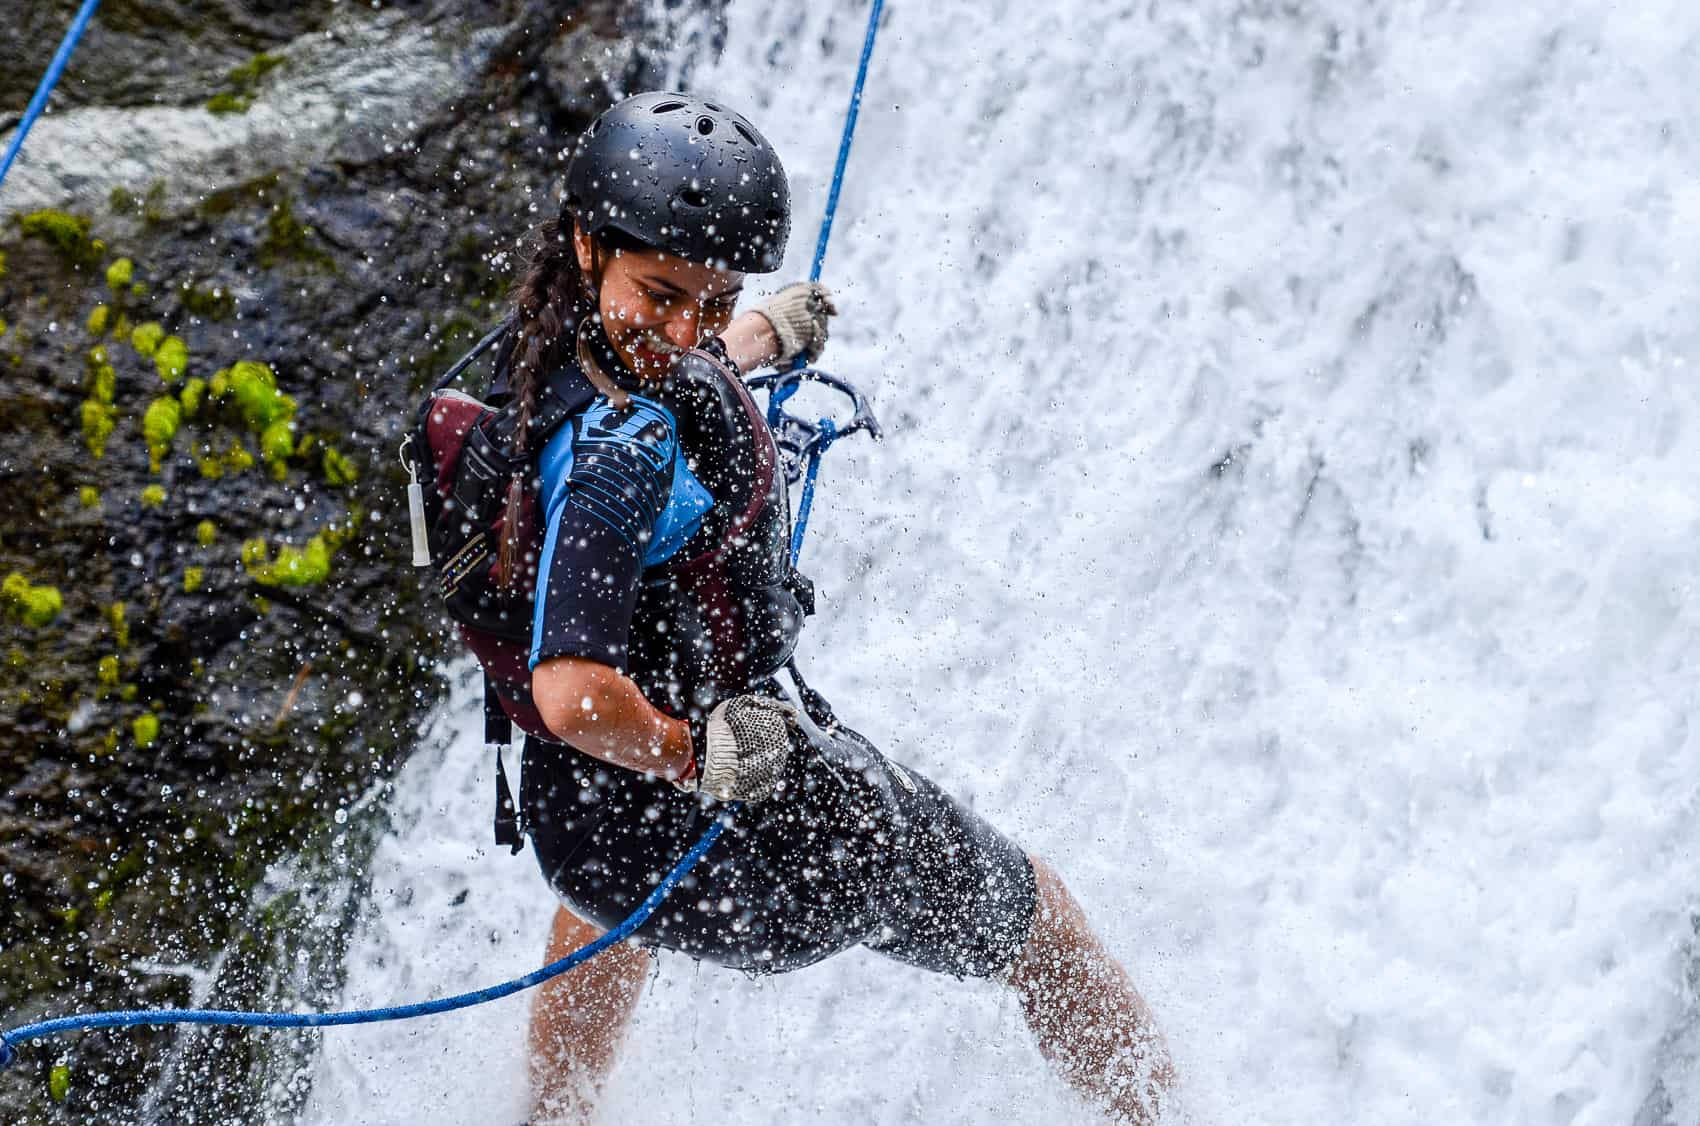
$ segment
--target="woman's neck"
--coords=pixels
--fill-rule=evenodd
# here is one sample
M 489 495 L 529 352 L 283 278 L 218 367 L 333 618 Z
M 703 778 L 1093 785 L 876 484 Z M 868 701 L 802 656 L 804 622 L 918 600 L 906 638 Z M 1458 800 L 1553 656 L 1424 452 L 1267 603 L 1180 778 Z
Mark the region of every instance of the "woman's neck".
M 596 389 L 617 407 L 625 407 L 629 394 L 639 391 L 640 383 L 621 361 L 594 316 L 586 315 L 578 326 L 576 344 L 576 358 L 586 377 Z

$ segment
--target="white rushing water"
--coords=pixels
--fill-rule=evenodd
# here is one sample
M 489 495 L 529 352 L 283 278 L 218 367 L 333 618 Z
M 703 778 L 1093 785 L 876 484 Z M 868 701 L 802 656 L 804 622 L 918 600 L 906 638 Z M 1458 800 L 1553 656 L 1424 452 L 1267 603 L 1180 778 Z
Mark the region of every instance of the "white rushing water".
M 805 667 L 845 718 L 1057 865 L 1154 1004 L 1200 1119 L 1239 1122 L 1682 1124 L 1700 1121 L 1691 954 L 1700 890 L 1694 664 L 1700 548 L 1700 320 L 1692 315 L 1700 244 L 1700 10 L 1689 0 L 1523 4 L 1341 0 L 938 4 L 893 0 L 882 32 L 827 271 L 845 310 L 826 363 L 873 391 L 890 439 L 832 451 L 804 559 L 824 604 L 805 639 Z M 857 953 L 761 983 L 664 954 L 606 1102 L 605 1122 L 1043 1123 L 1092 1119 L 1046 1069 L 1002 994 Z M 552 904 L 532 861 L 489 848 L 490 779 L 474 692 L 463 686 L 401 778 L 344 1002 L 387 1003 L 488 984 L 538 965 Z M 325 1035 L 307 1122 L 513 1124 L 523 1116 L 523 999 L 457 1016 Z M 783 280 L 805 273 L 860 42 L 865 5 L 734 0 L 725 57 L 692 72 L 693 86 L 746 111 L 785 154 L 801 216 Z

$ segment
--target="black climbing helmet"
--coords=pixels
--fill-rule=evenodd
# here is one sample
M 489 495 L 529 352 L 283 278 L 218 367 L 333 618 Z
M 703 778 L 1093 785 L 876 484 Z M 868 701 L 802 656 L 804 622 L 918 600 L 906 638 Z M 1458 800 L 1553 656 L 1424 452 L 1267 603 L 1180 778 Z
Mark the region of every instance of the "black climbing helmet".
M 749 274 L 776 271 L 787 247 L 790 211 L 787 179 L 777 153 L 743 116 L 708 101 L 677 93 L 657 92 L 631 96 L 603 112 L 580 138 L 567 172 L 562 219 L 574 218 L 594 237 L 612 229 L 689 261 L 714 264 Z

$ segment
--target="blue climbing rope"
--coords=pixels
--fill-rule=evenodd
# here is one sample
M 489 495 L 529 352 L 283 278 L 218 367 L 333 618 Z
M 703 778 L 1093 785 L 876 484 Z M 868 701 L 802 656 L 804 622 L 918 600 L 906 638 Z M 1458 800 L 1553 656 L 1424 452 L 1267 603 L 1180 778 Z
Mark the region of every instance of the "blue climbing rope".
M 796 520 L 790 544 L 791 564 L 795 566 L 799 558 L 804 536 L 812 507 L 817 477 L 822 455 L 838 436 L 837 426 L 831 418 L 821 418 L 817 424 L 820 434 L 819 439 L 810 452 Z
M 288 1013 L 185 1009 L 114 1011 L 55 1018 L 0 1032 L 0 1070 L 15 1061 L 18 1044 L 62 1032 L 117 1027 L 177 1025 L 215 1025 L 272 1028 L 330 1027 L 404 1020 L 467 1008 L 530 989 L 570 970 L 634 934 L 711 848 L 741 806 L 732 803 L 629 917 L 604 935 L 576 951 L 525 976 L 483 990 L 402 1006 L 320 1013 Z M 823 265 L 884 0 L 873 0 L 866 37 L 810 277 L 817 282 Z M 806 475 L 790 549 L 793 565 L 799 555 L 812 504 L 821 455 L 843 433 L 830 418 L 817 423 L 819 437 L 809 450 Z M 99 0 L 87 0 L 37 93 L 5 160 L 8 168 L 34 115 L 38 112 Z M 776 388 L 770 398 L 769 417 L 797 387 Z M 878 433 L 872 418 L 854 425 Z
M 884 0 L 873 0 L 856 78 L 847 113 L 826 208 L 810 273 L 810 281 L 818 281 L 821 275 L 859 113 L 863 89 L 869 68 Z
M 50 95 L 101 0 L 85 0 L 37 88 L 21 119 L 0 165 L 0 185 L 4 182 L 5 177 L 21 149 L 24 139 L 45 108 Z M 0 1066 L 4 1066 L 4 1056 L 0 1056 Z
M 810 280 L 818 282 L 821 276 L 851 149 L 865 83 L 873 52 L 884 0 L 873 0 L 827 201 L 810 273 Z M 819 438 L 810 450 L 798 512 L 790 544 L 791 563 L 794 567 L 798 561 L 811 510 L 821 457 L 839 435 L 836 425 L 830 418 L 820 418 L 817 423 Z M 781 407 L 800 387 L 800 381 L 773 388 L 770 394 L 767 413 L 770 426 L 777 423 Z M 798 356 L 791 371 L 802 371 L 807 365 L 806 357 Z
M 0 1035 L 0 1069 L 14 1060 L 17 1046 L 25 1041 L 68 1031 L 118 1027 L 173 1025 L 215 1025 L 269 1028 L 301 1028 L 342 1026 L 404 1020 L 472 1007 L 532 988 L 574 968 L 628 937 L 642 925 L 718 839 L 738 807 L 735 803 L 711 825 L 702 838 L 682 857 L 637 909 L 616 927 L 580 949 L 525 976 L 489 988 L 445 998 L 394 1007 L 319 1013 L 286 1013 L 183 1009 L 116 1011 L 58 1018 L 22 1026 Z

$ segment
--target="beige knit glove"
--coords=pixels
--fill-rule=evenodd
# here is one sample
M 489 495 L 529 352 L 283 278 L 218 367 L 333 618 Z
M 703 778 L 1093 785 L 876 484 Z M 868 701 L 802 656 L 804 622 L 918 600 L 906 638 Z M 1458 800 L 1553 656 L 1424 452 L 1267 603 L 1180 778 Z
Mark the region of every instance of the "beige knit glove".
M 811 363 L 818 359 L 828 339 L 828 317 L 836 315 L 837 310 L 829 290 L 819 282 L 798 282 L 781 289 L 768 303 L 758 310 L 771 324 L 779 341 L 780 353 L 775 362 L 776 366 L 785 366 L 801 356 Z
M 720 702 L 693 734 L 696 769 L 690 778 L 672 783 L 686 792 L 705 792 L 722 801 L 761 801 L 771 797 L 784 775 L 792 750 L 792 737 L 797 729 L 797 710 L 784 701 L 761 695 L 745 694 Z

